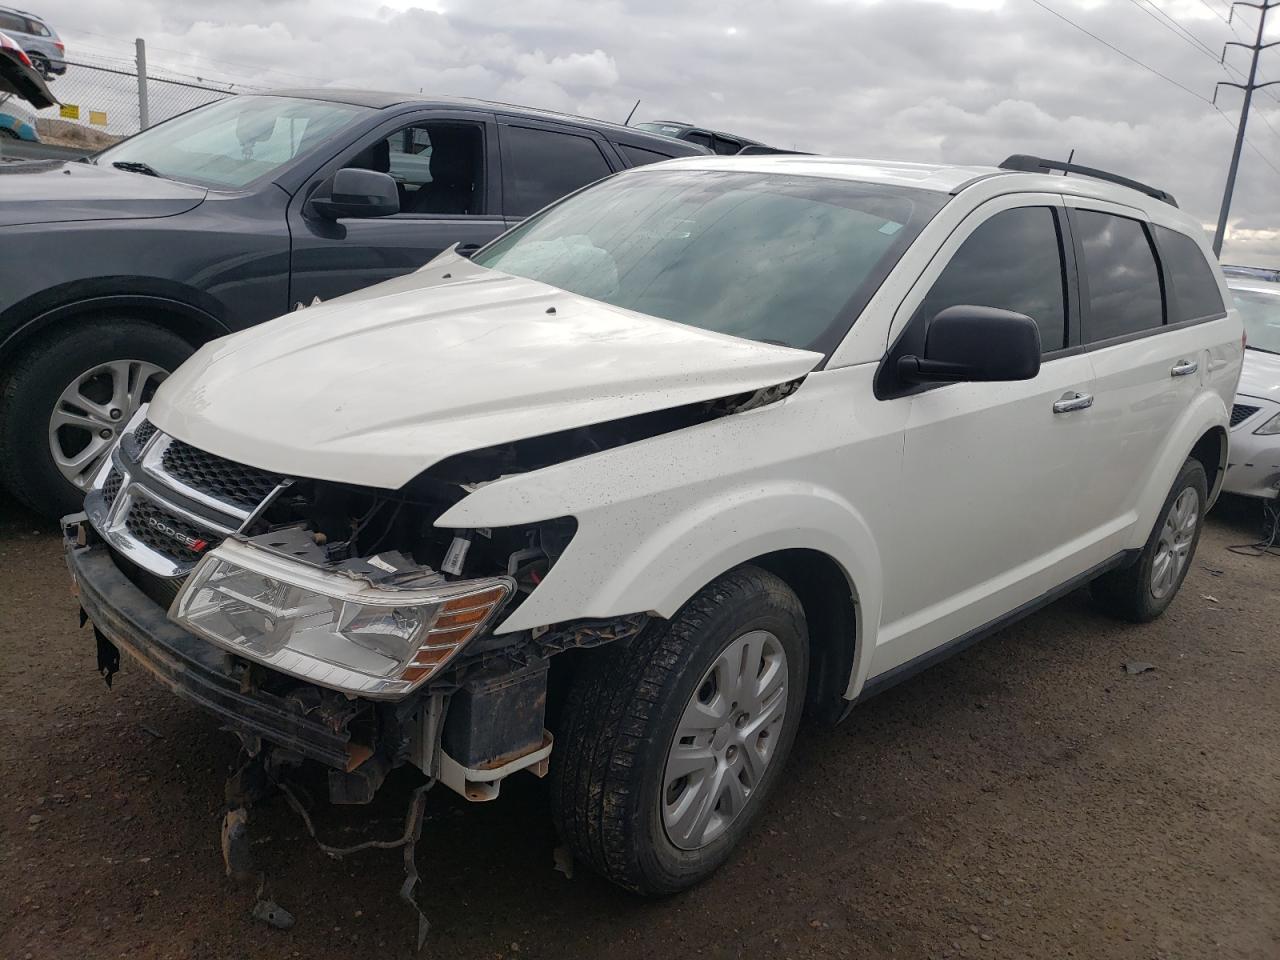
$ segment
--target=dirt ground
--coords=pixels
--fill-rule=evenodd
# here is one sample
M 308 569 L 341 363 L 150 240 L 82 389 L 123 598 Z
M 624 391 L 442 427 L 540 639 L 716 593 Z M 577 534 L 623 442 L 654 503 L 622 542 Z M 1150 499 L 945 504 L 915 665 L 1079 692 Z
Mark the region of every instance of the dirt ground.
M 1259 958 L 1280 958 L 1280 559 L 1239 557 L 1225 548 L 1258 534 L 1257 506 L 1228 501 L 1212 514 L 1188 581 L 1163 620 L 1138 628 L 1104 619 L 1080 592 L 861 707 L 839 728 L 802 730 L 788 781 L 739 855 L 710 882 L 663 902 L 638 900 L 579 869 L 571 881 L 552 869 L 554 840 L 542 783 L 528 776 L 514 777 L 491 805 L 468 805 L 442 788 L 432 793 L 418 858 L 432 929 L 424 955 L 455 958 L 728 957 Z M 402 878 L 399 852 L 373 851 L 339 862 L 322 855 L 284 804 L 267 806 L 253 825 L 275 900 L 298 917 L 292 931 L 274 930 L 249 918 L 254 891 L 232 888 L 222 875 L 218 838 L 223 780 L 236 746 L 207 716 L 175 700 L 127 662 L 109 691 L 95 672 L 92 634 L 79 629 L 56 534 L 6 500 L 0 500 L 0 753 L 0 958 L 332 958 L 413 956 L 411 916 L 394 897 Z M 386 789 L 369 828 L 360 809 L 323 809 L 317 826 L 336 843 L 396 834 L 412 781 L 401 777 Z M 1127 661 L 1148 661 L 1156 669 L 1131 677 L 1121 667 Z

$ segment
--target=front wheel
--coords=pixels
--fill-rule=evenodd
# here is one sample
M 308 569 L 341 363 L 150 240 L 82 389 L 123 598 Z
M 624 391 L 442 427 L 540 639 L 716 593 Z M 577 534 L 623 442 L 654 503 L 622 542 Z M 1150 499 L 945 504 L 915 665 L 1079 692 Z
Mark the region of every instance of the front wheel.
M 1165 502 L 1158 520 L 1137 560 L 1130 566 L 1109 572 L 1096 579 L 1092 585 L 1093 597 L 1103 609 L 1115 616 L 1135 622 L 1147 622 L 1159 616 L 1173 600 L 1190 567 L 1200 535 L 1207 502 L 1207 477 L 1203 466 L 1198 460 L 1189 459 L 1183 465 Z
M 621 886 L 648 895 L 671 894 L 701 881 L 723 863 L 757 816 L 780 776 L 803 712 L 808 663 L 808 635 L 803 611 L 793 591 L 779 578 L 759 568 L 743 565 L 701 590 L 672 620 L 614 648 L 598 651 L 575 679 L 565 708 L 552 761 L 552 790 L 557 826 L 576 857 Z
M 149 323 L 114 318 L 58 331 L 18 358 L 6 375 L 0 399 L 0 478 L 16 497 L 40 514 L 52 517 L 81 509 L 85 493 L 119 435 L 141 404 L 149 401 L 157 386 L 191 353 L 191 345 L 172 332 Z

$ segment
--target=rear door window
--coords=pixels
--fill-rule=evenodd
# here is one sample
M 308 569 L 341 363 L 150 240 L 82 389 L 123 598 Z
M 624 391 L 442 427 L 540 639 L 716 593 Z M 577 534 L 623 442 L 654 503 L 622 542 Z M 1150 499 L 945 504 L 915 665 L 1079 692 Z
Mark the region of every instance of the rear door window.
M 1157 226 L 1153 229 L 1171 287 L 1169 322 L 1173 323 L 1222 316 L 1225 310 L 1217 280 L 1200 246 L 1191 238 L 1175 230 Z
M 1021 313 L 1035 320 L 1040 330 L 1042 352 L 1049 353 L 1067 346 L 1066 297 L 1060 237 L 1055 212 L 1047 206 L 1008 209 L 992 216 L 970 234 L 941 273 L 913 316 L 911 333 L 922 340 L 928 321 L 944 308 L 961 305 L 990 307 Z
M 504 214 L 511 217 L 523 217 L 586 185 L 609 175 L 612 171 L 595 140 L 589 137 L 546 129 L 503 124 L 500 133 L 502 154 Z
M 4 11 L 0 11 L 0 32 L 23 33 L 28 33 L 28 29 L 27 24 L 24 18 L 18 16 Z
M 1160 273 L 1147 229 L 1143 223 L 1135 219 L 1089 210 L 1075 210 L 1072 216 L 1073 228 L 1081 254 L 1085 311 L 1085 341 L 1091 343 L 1142 332 L 1160 327 L 1164 322 L 1164 300 Z

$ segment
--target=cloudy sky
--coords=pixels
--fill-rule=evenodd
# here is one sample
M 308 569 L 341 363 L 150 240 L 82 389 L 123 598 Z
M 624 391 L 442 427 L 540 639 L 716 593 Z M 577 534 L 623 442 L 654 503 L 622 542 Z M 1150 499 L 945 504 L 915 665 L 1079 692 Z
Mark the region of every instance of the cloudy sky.
M 496 99 L 621 120 L 639 98 L 638 120 L 687 119 L 788 147 L 842 155 L 989 164 L 1017 151 L 1064 158 L 1073 147 L 1078 161 L 1128 174 L 1169 189 L 1192 214 L 1210 226 L 1215 223 L 1240 106 L 1240 92 L 1225 87 L 1211 106 L 1216 81 L 1241 79 L 1217 62 L 1223 41 L 1237 39 L 1227 22 L 1228 0 L 603 0 L 392 0 L 87 0 L 30 0 L 63 33 L 71 60 L 79 53 L 100 63 L 131 56 L 133 37 L 146 37 L 152 71 L 264 86 L 321 84 L 434 92 Z M 1280 267 L 1280 85 L 1257 94 L 1223 259 Z M 1241 7 L 1233 25 L 1241 38 L 1253 40 L 1257 13 Z M 1280 79 L 1279 46 L 1264 56 L 1263 77 Z M 1248 52 L 1228 53 L 1228 66 L 1247 71 Z M 1063 16 L 1127 54 L 1133 61 L 1064 21 Z M 1268 35 L 1280 40 L 1279 10 Z

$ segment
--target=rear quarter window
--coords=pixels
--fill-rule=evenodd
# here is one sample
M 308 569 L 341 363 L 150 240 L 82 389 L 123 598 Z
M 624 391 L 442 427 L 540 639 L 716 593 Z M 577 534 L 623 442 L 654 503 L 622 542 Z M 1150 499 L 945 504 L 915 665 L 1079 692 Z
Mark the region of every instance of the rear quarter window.
M 1224 315 L 1225 309 L 1217 280 L 1200 247 L 1193 239 L 1175 230 L 1155 226 L 1155 235 L 1172 289 L 1169 314 L 1169 323 L 1209 318 Z
M 616 145 L 630 166 L 636 167 L 671 159 L 671 155 L 631 145 L 620 143 Z

